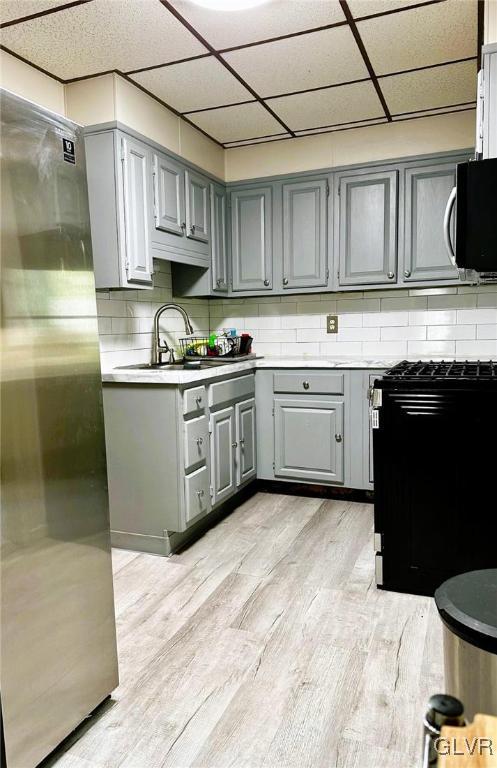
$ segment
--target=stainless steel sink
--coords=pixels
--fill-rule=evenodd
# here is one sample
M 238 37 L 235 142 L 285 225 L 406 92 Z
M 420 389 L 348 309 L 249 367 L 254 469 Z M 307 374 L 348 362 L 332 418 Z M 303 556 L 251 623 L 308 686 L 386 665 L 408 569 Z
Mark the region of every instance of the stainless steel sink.
M 148 370 L 167 371 L 178 371 L 189 370 L 193 371 L 198 370 L 203 370 L 218 366 L 225 364 L 224 362 L 214 360 L 212 361 L 202 361 L 199 366 L 191 366 L 180 363 L 171 364 L 167 363 L 156 364 L 152 363 L 148 363 L 119 366 L 116 368 L 120 369 Z M 231 361 L 236 363 L 236 360 Z

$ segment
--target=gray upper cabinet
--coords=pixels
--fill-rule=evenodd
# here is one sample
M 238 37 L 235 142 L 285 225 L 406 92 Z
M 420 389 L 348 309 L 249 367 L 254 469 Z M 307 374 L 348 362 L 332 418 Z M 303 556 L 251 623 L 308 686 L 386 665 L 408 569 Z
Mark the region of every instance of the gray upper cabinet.
M 282 188 L 283 202 L 283 289 L 307 288 L 325 286 L 328 282 L 327 232 L 328 209 L 327 202 L 329 188 L 327 179 L 320 178 L 298 182 L 284 183 Z
M 282 397 L 275 397 L 274 404 L 275 477 L 322 482 L 342 483 L 344 478 L 344 443 L 343 436 L 344 406 L 343 402 L 326 399 L 314 399 L 306 395 L 289 399 Z
M 231 191 L 231 232 L 232 288 L 234 292 L 272 290 L 272 190 L 270 186 Z
M 220 185 L 211 183 L 210 188 L 211 222 L 211 268 L 212 290 L 218 292 L 226 292 L 228 289 L 227 239 L 226 218 L 226 205 L 227 201 L 225 188 Z
M 186 170 L 185 175 L 186 197 L 186 236 L 191 239 L 200 241 L 204 243 L 209 243 L 209 184 L 207 179 L 192 171 Z
M 180 165 L 164 155 L 155 153 L 153 157 L 153 180 L 154 202 L 154 224 L 155 230 L 172 233 L 183 236 L 186 227 L 185 214 L 185 197 L 184 172 Z
M 395 283 L 397 276 L 397 219 L 398 207 L 397 198 L 397 170 L 386 170 L 363 174 L 339 175 L 335 205 L 337 210 L 336 220 L 337 228 L 335 240 L 335 259 L 338 252 L 339 263 L 338 286 L 369 285 Z
M 432 280 L 459 280 L 458 272 L 449 261 L 444 241 L 443 230 L 444 214 L 450 192 L 455 184 L 455 166 L 451 163 L 428 165 L 409 168 L 405 170 L 404 217 L 404 253 L 403 278 L 404 282 Z
M 126 269 L 128 281 L 149 283 L 152 279 L 153 269 L 149 238 L 149 211 L 151 207 L 149 192 L 150 152 L 142 143 L 127 137 L 121 137 L 122 154 L 124 214 L 125 226 Z

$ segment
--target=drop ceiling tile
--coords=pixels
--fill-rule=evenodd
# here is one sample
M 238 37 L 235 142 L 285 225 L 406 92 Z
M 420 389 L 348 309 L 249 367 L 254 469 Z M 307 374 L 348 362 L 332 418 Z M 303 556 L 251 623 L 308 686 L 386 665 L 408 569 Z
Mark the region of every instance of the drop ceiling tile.
M 184 26 L 156 0 L 93 0 L 91 2 L 6 28 L 2 30 L 3 45 L 41 67 L 64 79 L 83 76 L 112 69 L 127 70 L 135 69 L 206 53 L 206 50 Z
M 407 69 L 435 64 L 476 55 L 477 39 L 477 0 L 445 0 L 444 2 L 418 7 L 399 13 L 359 22 L 357 26 L 376 74 L 386 74 Z
M 275 134 L 274 136 L 270 136 L 253 139 L 251 139 L 235 142 L 229 142 L 225 143 L 225 148 L 231 148 L 250 145 L 255 144 L 266 143 L 291 138 L 291 134 L 287 133 L 282 133 L 280 134 Z
M 346 130 L 352 128 L 356 128 L 385 123 L 388 121 L 386 117 L 381 118 L 376 118 L 332 126 L 327 126 L 319 128 L 297 131 L 296 132 L 296 136 L 315 135 L 313 134 L 333 132 L 339 130 Z
M 0 23 L 3 23 L 48 10 L 61 5 L 70 0 L 0 0 Z
M 253 100 L 251 93 L 213 57 L 209 57 L 132 74 L 130 77 L 149 91 L 181 112 L 219 106 L 242 101 Z
M 414 5 L 425 0 L 348 0 L 348 4 L 353 16 L 357 19 L 364 16 L 396 10 L 401 10 Z
M 388 77 L 380 78 L 379 83 L 389 108 L 392 114 L 408 113 L 475 101 L 476 97 L 477 65 L 475 61 L 470 61 Z
M 241 45 L 317 27 L 344 21 L 345 17 L 338 0 L 275 0 L 254 8 L 238 11 L 219 11 L 211 10 L 194 5 L 190 0 L 171 0 L 174 6 L 211 45 L 218 49 Z
M 372 83 L 368 81 L 349 85 L 339 86 L 323 90 L 305 93 L 268 100 L 268 104 L 288 126 L 291 130 L 304 130 L 322 126 L 328 126 L 375 118 L 382 118 L 384 114 L 381 104 Z
M 261 96 L 274 96 L 290 92 L 363 78 L 369 76 L 363 60 L 349 27 L 340 27 L 230 52 L 222 56 Z
M 196 113 L 189 116 L 191 121 L 222 143 L 231 142 L 281 133 L 283 129 L 280 123 L 258 102 L 254 102 L 246 105 L 234 106 L 203 112 Z
M 447 107 L 443 107 L 436 109 L 431 109 L 420 112 L 415 112 L 392 116 L 393 121 L 397 122 L 407 120 L 414 118 L 425 117 L 441 114 L 446 114 L 451 112 L 470 111 L 475 110 L 476 105 L 474 104 L 466 106 L 464 105 L 459 105 Z

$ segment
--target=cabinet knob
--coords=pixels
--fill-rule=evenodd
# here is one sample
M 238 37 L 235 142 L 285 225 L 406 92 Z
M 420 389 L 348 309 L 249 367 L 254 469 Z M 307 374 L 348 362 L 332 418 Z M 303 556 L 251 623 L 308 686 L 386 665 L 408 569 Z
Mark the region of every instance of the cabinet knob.
M 411 271 L 409 270 L 405 270 L 404 272 L 404 276 L 407 278 L 409 278 L 411 275 Z
M 235 442 L 233 443 L 232 444 L 232 448 L 235 448 L 239 445 L 237 444 L 239 443 Z
M 342 435 L 338 433 L 339 434 L 335 434 L 335 439 L 338 443 L 342 442 Z
M 286 285 L 284 286 L 288 285 L 288 278 L 284 277 L 283 280 L 283 285 Z
M 198 446 L 201 446 L 203 443 L 203 438 L 200 436 L 199 436 L 196 441 Z
M 268 287 L 270 285 L 270 281 L 267 279 L 265 279 L 264 282 L 264 286 Z
M 197 489 L 197 494 L 199 498 L 203 497 L 204 495 L 204 491 L 203 489 L 199 489 L 198 491 Z
M 387 277 L 390 279 L 394 279 L 395 275 L 394 276 L 394 272 L 390 271 L 389 273 L 388 271 Z
M 245 442 L 245 441 L 243 438 L 239 440 L 239 445 L 243 447 Z
M 303 388 L 307 390 L 309 389 L 310 385 L 308 381 L 304 381 L 303 384 Z
M 186 230 L 186 222 L 181 222 L 181 228 L 182 230 Z
M 195 399 L 198 406 L 202 403 L 202 397 L 200 394 L 198 397 L 197 395 Z
M 195 225 L 191 225 L 190 228 L 191 235 L 192 234 L 196 233 L 195 232 Z
M 219 288 L 223 282 L 221 278 L 218 278 L 216 281 L 216 284 Z

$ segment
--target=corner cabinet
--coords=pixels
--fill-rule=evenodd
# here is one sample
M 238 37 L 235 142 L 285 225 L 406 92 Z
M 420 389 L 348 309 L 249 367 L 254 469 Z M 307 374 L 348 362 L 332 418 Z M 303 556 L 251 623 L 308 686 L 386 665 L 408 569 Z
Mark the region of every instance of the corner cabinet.
M 232 191 L 230 200 L 231 216 L 231 250 L 232 288 L 233 292 L 250 291 L 270 291 L 272 287 L 272 269 L 273 247 L 272 212 L 273 203 L 271 186 L 264 186 Z
M 370 173 L 356 172 L 350 175 L 338 174 L 335 206 L 337 226 L 335 240 L 335 254 L 338 258 L 338 283 L 340 287 L 372 284 L 376 285 L 394 283 L 397 278 L 398 177 L 398 170 L 381 170 Z
M 401 278 L 406 282 L 450 280 L 458 281 L 458 271 L 449 261 L 444 240 L 442 223 L 448 198 L 455 184 L 456 172 L 455 163 L 433 165 L 424 165 L 405 169 L 404 204 L 403 272 Z
M 106 131 L 85 136 L 88 188 L 95 280 L 97 288 L 151 288 L 153 271 L 150 243 L 149 220 L 152 203 L 150 184 L 151 170 L 151 153 L 146 145 L 118 131 Z
M 282 187 L 283 221 L 283 270 L 282 285 L 283 289 L 301 289 L 327 286 L 329 273 L 327 248 L 328 214 L 327 200 L 329 193 L 329 184 L 327 178 L 318 178 L 298 182 L 284 183 Z

